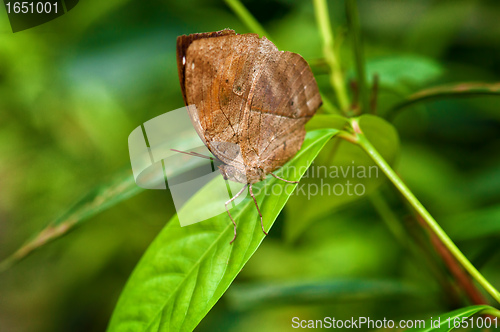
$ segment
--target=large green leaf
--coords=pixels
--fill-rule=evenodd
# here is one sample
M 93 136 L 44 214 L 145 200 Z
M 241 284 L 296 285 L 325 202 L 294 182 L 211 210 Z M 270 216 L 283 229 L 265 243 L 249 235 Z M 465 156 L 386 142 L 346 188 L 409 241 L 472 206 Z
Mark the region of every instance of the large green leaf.
M 385 179 L 383 173 L 377 169 L 371 158 L 357 146 L 339 138 L 334 138 L 325 148 L 315 161 L 313 166 L 309 170 L 290 199 L 290 203 L 286 207 L 287 216 L 290 216 L 285 225 L 285 234 L 287 241 L 293 242 L 317 219 L 349 203 L 361 198 L 375 190 Z M 368 115 L 364 115 L 359 118 L 359 123 L 363 131 L 386 160 L 390 163 L 394 163 L 399 150 L 399 141 L 397 133 L 393 126 L 379 117 Z M 343 126 L 342 122 L 337 120 L 337 115 L 334 121 L 322 121 L 326 123 L 336 123 Z M 357 171 L 363 169 L 367 172 L 365 178 Z M 357 192 L 363 194 L 359 195 L 354 193 L 354 188 L 358 188 Z M 356 170 L 353 177 L 352 166 Z
M 205 221 L 185 227 L 180 227 L 177 215 L 172 219 L 153 242 L 136 267 L 120 297 L 109 325 L 108 331 L 192 331 L 223 294 L 265 237 L 260 227 L 257 212 L 252 200 L 247 197 L 244 201 L 235 207 L 232 214 L 238 225 L 238 236 L 233 244 L 228 244 L 233 236 L 233 227 L 226 213 L 222 214 Z M 281 194 L 270 194 L 275 186 L 295 186 L 272 178 L 254 185 L 254 192 L 263 215 L 265 228 L 269 229 L 288 200 L 290 191 L 283 190 Z M 338 131 L 331 129 L 309 132 L 300 151 L 281 171 L 292 168 L 300 170 L 294 178 L 299 179 L 323 147 Z M 211 195 L 211 186 L 206 185 L 182 209 L 196 209 L 198 203 Z
M 457 327 L 466 325 L 458 325 L 462 320 L 462 318 L 467 318 L 479 313 L 491 310 L 492 311 L 496 311 L 496 309 L 492 307 L 485 305 L 478 305 L 459 309 L 445 314 L 441 315 L 430 320 L 425 321 L 425 327 L 415 328 L 409 329 L 409 330 L 421 332 L 428 332 L 432 331 L 439 332 L 446 332 L 450 331 L 454 329 L 454 324 L 455 318 L 457 321 Z

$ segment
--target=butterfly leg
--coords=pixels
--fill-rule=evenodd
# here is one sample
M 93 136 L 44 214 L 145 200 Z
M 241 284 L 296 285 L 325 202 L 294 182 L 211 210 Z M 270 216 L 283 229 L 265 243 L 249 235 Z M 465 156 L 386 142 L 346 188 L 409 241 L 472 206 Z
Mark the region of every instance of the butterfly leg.
M 232 244 L 236 238 L 237 234 L 236 227 L 237 227 L 235 222 L 230 213 L 228 208 L 228 204 L 235 200 L 237 197 L 241 195 L 246 188 L 247 188 L 248 184 L 246 184 L 237 194 L 225 203 L 225 207 L 228 214 L 234 226 L 234 236 L 232 240 L 231 239 L 230 244 Z
M 292 181 L 286 180 L 278 176 L 271 172 L 270 174 L 274 177 L 285 182 L 290 183 L 299 183 L 299 181 Z
M 262 230 L 266 236 L 267 235 L 269 234 L 265 231 L 263 224 L 263 218 L 261 212 L 259 208 L 256 200 L 252 190 L 252 184 L 250 184 L 249 187 L 250 196 L 251 196 L 254 202 L 260 217 L 261 226 Z

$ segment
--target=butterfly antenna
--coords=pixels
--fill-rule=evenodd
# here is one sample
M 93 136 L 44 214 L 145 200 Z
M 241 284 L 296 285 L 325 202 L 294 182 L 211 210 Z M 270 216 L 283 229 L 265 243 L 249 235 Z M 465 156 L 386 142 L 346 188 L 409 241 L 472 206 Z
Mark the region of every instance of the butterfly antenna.
M 232 240 L 231 239 L 230 244 L 232 244 L 236 238 L 237 234 L 237 229 L 236 231 L 237 226 L 229 211 L 228 206 L 228 204 L 235 200 L 237 197 L 241 195 L 243 191 L 247 188 L 248 184 L 246 184 L 237 194 L 225 203 L 225 207 L 228 214 L 234 226 L 234 236 Z
M 299 181 L 292 181 L 286 180 L 278 176 L 271 172 L 270 174 L 274 177 L 285 182 L 290 183 L 299 183 Z
M 260 217 L 261 226 L 262 230 L 266 236 L 267 235 L 269 234 L 265 231 L 263 223 L 263 218 L 261 212 L 259 208 L 256 200 L 252 190 L 252 184 L 250 184 L 249 187 L 250 196 L 251 196 L 254 202 Z
M 194 152 L 186 152 L 174 149 L 170 149 L 171 151 L 175 151 L 176 152 L 185 154 L 199 157 L 211 160 L 213 160 L 213 158 L 207 156 Z

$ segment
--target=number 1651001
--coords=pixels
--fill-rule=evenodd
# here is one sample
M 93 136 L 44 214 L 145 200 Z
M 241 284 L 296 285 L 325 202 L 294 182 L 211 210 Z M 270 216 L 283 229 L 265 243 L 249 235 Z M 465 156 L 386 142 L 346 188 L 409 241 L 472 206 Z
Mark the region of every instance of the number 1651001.
M 469 317 L 471 318 L 463 317 L 447 318 L 448 328 L 489 328 L 493 327 L 496 329 L 498 326 L 498 317 L 491 318 L 487 316 L 485 317 L 480 316 L 478 317 Z
M 9 2 L 5 4 L 8 14 L 12 13 L 19 14 L 37 14 L 35 13 L 41 14 L 58 13 L 59 8 L 57 2 L 53 3 L 47 2 Z

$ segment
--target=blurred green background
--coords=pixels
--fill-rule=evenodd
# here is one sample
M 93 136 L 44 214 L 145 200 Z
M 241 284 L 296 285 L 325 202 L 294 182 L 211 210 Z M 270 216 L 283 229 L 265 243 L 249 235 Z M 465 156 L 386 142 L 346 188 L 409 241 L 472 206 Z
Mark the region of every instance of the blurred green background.
M 177 35 L 233 28 L 239 33 L 249 32 L 222 0 L 190 0 L 161 2 L 85 0 L 64 16 L 41 26 L 12 34 L 4 7 L 0 5 L 0 259 L 8 256 L 48 223 L 58 217 L 88 191 L 112 178 L 116 173 L 129 170 L 127 137 L 138 125 L 162 113 L 183 106 L 176 69 L 175 42 Z M 395 240 L 366 197 L 357 201 L 325 208 L 293 244 L 284 241 L 285 223 L 300 223 L 286 207 L 267 238 L 228 291 L 198 327 L 198 331 L 270 331 L 291 330 L 291 318 L 320 319 L 324 317 L 425 318 L 469 304 L 465 298 L 453 302 L 429 273 Z M 48 245 L 0 275 L 0 331 L 103 331 L 126 280 L 149 243 L 174 213 L 169 192 L 148 190 L 96 216 L 66 236 Z M 401 149 L 396 168 L 404 180 L 469 258 L 494 285 L 500 285 L 498 243 L 500 231 L 500 97 L 437 100 L 406 109 L 393 121 L 400 135 Z M 379 114 L 410 93 L 437 84 L 467 81 L 496 82 L 500 77 L 500 3 L 494 1 L 358 0 L 368 72 L 380 74 Z M 312 2 L 287 0 L 243 1 L 280 49 L 298 53 L 311 63 L 322 93 L 335 100 L 322 64 L 321 40 L 316 24 Z M 344 1 L 329 1 L 330 16 L 337 40 L 342 40 L 341 59 L 347 78 L 354 78 L 352 54 L 346 31 Z M 385 187 L 393 212 L 404 220 L 412 217 L 390 186 Z

